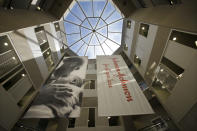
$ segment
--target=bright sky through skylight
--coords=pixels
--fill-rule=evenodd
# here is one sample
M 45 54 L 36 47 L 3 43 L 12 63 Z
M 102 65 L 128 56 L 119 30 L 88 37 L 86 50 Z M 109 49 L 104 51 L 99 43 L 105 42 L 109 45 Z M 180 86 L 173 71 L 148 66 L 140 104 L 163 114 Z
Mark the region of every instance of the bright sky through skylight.
M 69 8 L 69 12 L 68 13 L 64 18 L 64 24 L 66 32 L 67 42 L 70 49 L 80 56 L 88 56 L 89 59 L 95 59 L 97 54 L 98 55 L 110 55 L 120 47 L 121 43 L 121 42 L 123 19 L 122 15 L 119 12 L 113 5 L 109 0 L 75 0 L 75 2 L 73 6 Z

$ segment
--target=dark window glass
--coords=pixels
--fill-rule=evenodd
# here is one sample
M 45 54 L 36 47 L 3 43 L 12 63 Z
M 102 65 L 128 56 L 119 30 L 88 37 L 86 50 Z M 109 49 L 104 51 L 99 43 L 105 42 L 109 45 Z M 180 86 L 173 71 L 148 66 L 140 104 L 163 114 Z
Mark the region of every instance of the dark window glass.
M 45 50 L 49 48 L 49 46 L 48 42 L 46 42 L 41 45 L 40 46 L 42 52 L 46 51 Z
M 108 117 L 109 125 L 110 126 L 119 126 L 120 125 L 119 118 L 118 116 L 111 116 L 113 117 Z
M 176 41 L 177 42 L 181 44 L 192 48 L 197 49 L 197 35 L 187 33 L 176 31 L 175 30 L 173 31 L 172 32 L 170 36 L 170 40 Z
M 1 54 L 8 51 L 13 49 L 13 48 L 10 41 L 7 36 L 0 36 L 0 54 Z
M 77 119 L 73 118 L 69 118 L 68 121 L 69 119 L 69 123 L 68 128 L 74 128 L 75 126 L 75 120 Z
M 60 27 L 58 22 L 54 23 L 54 24 L 56 32 L 59 31 L 60 31 Z
M 168 68 L 178 75 L 182 74 L 184 71 L 184 69 L 179 66 L 171 61 L 165 57 L 163 57 L 161 63 L 168 67 Z
M 139 34 L 140 34 L 145 37 L 147 37 L 148 36 L 149 26 L 150 25 L 141 23 L 140 25 Z
M 88 123 L 88 127 L 95 127 L 95 108 L 89 108 L 89 116 Z
M 93 80 L 91 80 L 90 85 L 90 89 L 95 89 L 95 81 Z
M 25 70 L 23 70 L 21 71 L 12 78 L 9 80 L 4 84 L 3 83 L 3 87 L 6 89 L 4 90 L 8 90 L 22 78 L 24 74 L 25 75 L 26 74 Z

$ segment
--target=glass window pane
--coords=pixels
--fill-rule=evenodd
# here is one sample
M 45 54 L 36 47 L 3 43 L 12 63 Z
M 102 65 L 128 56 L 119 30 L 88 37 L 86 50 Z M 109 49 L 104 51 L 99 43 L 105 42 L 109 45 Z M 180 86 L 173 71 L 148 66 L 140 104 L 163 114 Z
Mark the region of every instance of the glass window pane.
M 99 19 L 100 18 L 88 18 L 88 19 L 90 23 L 93 28 L 94 30 L 95 28 L 97 23 Z
M 106 37 L 107 37 L 107 27 L 103 27 L 105 28 L 102 28 L 98 30 L 97 31 L 97 32 Z
M 80 27 L 81 33 L 81 37 L 83 37 L 87 35 L 92 32 L 92 31 L 82 27 Z
M 71 10 L 71 12 L 75 14 L 77 16 L 82 20 L 86 19 L 85 18 L 85 17 L 82 11 L 77 3 L 75 3 Z
M 107 24 L 101 19 L 100 18 L 96 28 L 97 30 L 102 27 L 107 26 Z
M 93 1 L 94 15 L 94 17 L 100 17 L 105 5 L 107 1 L 106 0 L 103 0 L 99 1 Z
M 105 42 L 108 46 L 109 47 L 111 48 L 113 52 L 117 50 L 120 46 L 109 40 L 105 40 L 107 41 Z
M 100 45 L 98 40 L 95 34 L 93 34 L 93 36 L 91 40 L 90 45 Z
M 64 26 L 65 28 L 66 34 L 75 33 L 79 33 L 80 29 L 79 31 L 79 26 L 77 26 L 73 24 L 66 22 L 64 22 Z
M 108 38 L 119 44 L 121 44 L 121 33 L 108 33 Z
M 81 48 L 78 53 L 79 56 L 84 56 L 88 46 L 86 45 L 88 44 L 84 44 Z
M 96 57 L 98 55 L 104 55 L 104 53 L 101 47 L 102 46 L 95 46 L 95 53 Z
M 115 9 L 113 5 L 108 1 L 108 3 L 105 9 L 104 10 L 104 11 L 101 17 L 105 20 Z
M 82 39 L 86 44 L 89 44 L 91 38 L 93 34 L 90 34 L 88 35 Z
M 70 13 L 66 16 L 65 20 L 78 24 L 82 22 L 76 17 Z
M 80 41 L 75 44 L 69 48 L 71 48 L 71 50 L 73 50 L 76 54 L 77 52 L 81 47 L 84 43 L 81 39 Z
M 122 18 L 121 14 L 117 11 L 115 11 L 110 17 L 106 19 L 106 21 L 109 25 L 110 23 Z
M 91 1 L 80 1 L 79 3 L 84 12 L 87 18 L 88 17 L 93 17 L 92 5 Z
M 71 35 L 67 35 L 67 40 L 68 46 L 70 46 L 74 43 L 78 41 L 80 38 L 80 34 L 73 34 Z
M 87 19 L 87 17 L 82 24 L 81 22 L 81 25 L 89 29 L 93 29 L 92 28 L 89 23 Z
M 102 44 L 106 39 L 106 38 L 101 35 L 97 33 L 96 34 L 98 38 L 100 43 Z
M 101 45 L 105 53 L 105 55 L 112 55 L 113 51 L 112 53 L 112 50 L 104 43 Z
M 108 26 L 109 32 L 122 32 L 123 20 L 119 20 L 121 21 L 118 21 L 114 23 L 113 23 Z
M 89 46 L 86 53 L 86 56 L 88 56 L 88 59 L 95 59 L 94 46 Z

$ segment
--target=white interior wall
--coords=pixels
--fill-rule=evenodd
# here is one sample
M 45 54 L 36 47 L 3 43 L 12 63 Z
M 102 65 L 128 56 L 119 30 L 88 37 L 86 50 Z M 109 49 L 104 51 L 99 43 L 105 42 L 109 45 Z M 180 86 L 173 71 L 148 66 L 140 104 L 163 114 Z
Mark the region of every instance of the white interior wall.
M 145 37 L 139 34 L 137 38 L 136 47 L 135 51 L 137 56 L 141 59 L 141 64 L 138 68 L 139 73 L 143 76 L 144 76 L 147 66 L 149 59 L 151 53 L 155 38 L 157 32 L 158 26 L 149 24 L 149 28 L 148 35 L 149 36 Z

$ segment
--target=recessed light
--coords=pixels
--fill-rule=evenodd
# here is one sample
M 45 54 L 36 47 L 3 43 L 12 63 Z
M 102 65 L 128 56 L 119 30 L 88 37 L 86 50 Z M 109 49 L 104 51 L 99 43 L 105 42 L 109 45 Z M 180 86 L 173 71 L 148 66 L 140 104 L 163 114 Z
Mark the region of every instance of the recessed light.
M 175 37 L 173 37 L 173 41 L 176 41 L 178 39 Z
M 26 74 L 22 74 L 22 77 L 26 76 L 24 75 Z
M 41 10 L 41 9 L 38 5 L 37 10 Z
M 47 52 L 47 56 L 48 55 L 51 53 Z
M 163 72 L 164 70 L 165 69 L 160 69 L 160 72 Z
M 3 44 L 6 46 L 8 46 L 8 43 L 6 42 Z
M 14 60 L 17 58 L 13 57 L 11 58 Z
M 58 25 L 56 25 L 56 28 L 58 28 Z
M 142 30 L 145 30 L 145 27 L 142 27 Z
M 196 39 L 195 44 L 197 47 L 197 41 Z
M 110 117 L 110 116 L 106 118 L 108 119 L 112 118 Z

